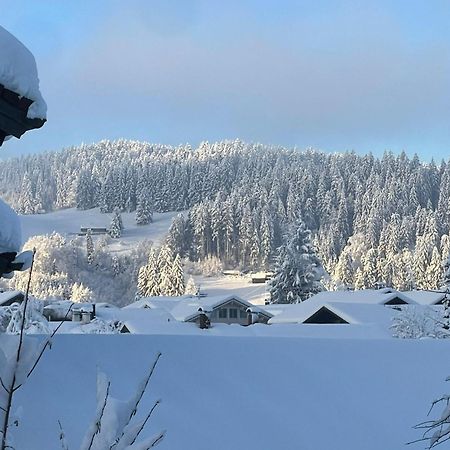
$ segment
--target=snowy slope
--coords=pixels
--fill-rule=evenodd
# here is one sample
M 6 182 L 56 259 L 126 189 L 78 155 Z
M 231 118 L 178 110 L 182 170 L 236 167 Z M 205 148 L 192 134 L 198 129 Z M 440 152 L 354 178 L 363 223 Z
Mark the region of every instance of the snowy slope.
M 412 426 L 425 418 L 430 402 L 447 388 L 443 380 L 449 373 L 448 362 L 441 356 L 449 351 L 450 342 L 431 340 L 384 340 L 281 338 L 185 336 L 138 336 L 126 335 L 104 336 L 66 336 L 58 336 L 51 351 L 46 354 L 34 376 L 18 395 L 16 405 L 24 405 L 20 430 L 15 433 L 17 447 L 29 450 L 58 449 L 58 419 L 62 421 L 71 448 L 77 449 L 89 419 L 94 414 L 96 366 L 101 367 L 111 378 L 113 395 L 124 398 L 129 396 L 159 350 L 163 353 L 157 372 L 144 399 L 142 414 L 157 397 L 163 401 L 148 430 L 149 434 L 167 428 L 167 439 L 157 448 L 175 450 L 226 450 L 235 449 L 258 450 L 330 450 L 394 450 L 402 448 L 406 442 L 419 436 Z M 424 448 L 420 445 L 411 448 Z
M 38 235 L 49 234 L 55 231 L 66 236 L 74 235 L 80 231 L 80 227 L 109 227 L 112 219 L 112 214 L 101 214 L 98 208 L 83 211 L 72 208 L 57 211 L 45 214 L 27 215 L 20 216 L 23 233 L 23 238 L 25 242 L 30 236 Z M 157 246 L 161 242 L 168 230 L 173 218 L 180 212 L 156 213 L 153 216 L 154 222 L 148 225 L 137 226 L 135 222 L 135 213 L 121 213 L 125 229 L 121 237 L 110 248 L 119 251 L 126 250 L 134 246 L 139 242 L 145 239 L 152 240 Z
M 71 208 L 45 214 L 27 215 L 20 216 L 22 227 L 23 240 L 25 243 L 30 236 L 48 234 L 54 231 L 69 237 L 79 231 L 81 226 L 104 227 L 109 227 L 113 215 L 100 213 L 98 208 L 83 211 Z M 154 213 L 152 224 L 141 226 L 135 225 L 135 213 L 121 213 L 125 228 L 121 237 L 108 246 L 111 251 L 128 251 L 146 238 L 158 246 L 164 238 L 174 218 L 180 212 L 169 212 L 165 213 Z M 250 277 L 208 277 L 194 276 L 196 283 L 201 285 L 201 290 L 209 295 L 226 295 L 233 293 L 255 304 L 264 304 L 264 299 L 267 295 L 267 289 L 265 284 L 251 284 Z

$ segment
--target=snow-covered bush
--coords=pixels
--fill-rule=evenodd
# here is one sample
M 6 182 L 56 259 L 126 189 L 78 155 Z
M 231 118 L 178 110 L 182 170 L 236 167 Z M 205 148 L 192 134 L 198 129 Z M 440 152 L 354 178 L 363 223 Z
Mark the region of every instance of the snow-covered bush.
M 43 315 L 43 303 L 38 300 L 30 298 L 27 307 L 24 328 L 24 333 L 29 334 L 49 334 L 48 320 Z M 19 334 L 23 315 L 23 304 L 13 303 L 12 305 L 0 307 L 0 333 Z
M 200 275 L 208 277 L 218 276 L 222 274 L 223 270 L 223 265 L 221 261 L 215 256 L 207 256 L 204 260 L 194 261 L 185 261 L 186 269 L 187 273 L 194 275 Z
M 450 337 L 450 333 L 443 328 L 443 317 L 439 312 L 429 307 L 417 307 L 413 305 L 403 306 L 401 311 L 392 319 L 391 329 L 394 337 L 405 339 L 417 339 L 426 337 L 433 338 L 445 338 Z
M 128 254 L 112 254 L 106 245 L 104 237 L 94 241 L 95 246 L 92 265 L 86 259 L 86 242 L 84 237 L 78 237 L 69 241 L 57 233 L 49 235 L 31 237 L 23 247 L 27 249 L 36 248 L 35 262 L 31 282 L 31 292 L 35 297 L 43 300 L 52 299 L 70 298 L 74 301 L 88 301 L 102 299 L 118 305 L 125 305 L 133 300 L 136 288 L 139 267 L 145 265 L 151 245 L 151 241 L 143 241 Z M 28 280 L 28 272 L 18 272 L 9 282 L 9 288 L 25 291 Z
M 437 405 L 441 405 L 442 411 L 437 417 L 418 424 L 413 428 L 417 429 L 424 430 L 422 437 L 408 444 L 420 442 L 427 442 L 427 449 L 431 449 L 444 442 L 450 440 L 450 395 L 445 394 L 432 402 L 428 415 L 432 412 Z M 446 381 L 450 381 L 450 377 L 447 377 Z
M 198 287 L 194 280 L 192 276 L 190 276 L 187 282 L 185 290 L 185 294 L 188 295 L 196 295 L 198 291 Z
M 75 283 L 72 285 L 70 299 L 74 302 L 90 302 L 92 299 L 92 292 L 88 287 L 83 285 L 83 283 Z
M 101 318 L 96 318 L 89 323 L 80 327 L 82 332 L 86 334 L 116 334 L 120 332 L 121 324 L 120 322 L 116 321 L 100 319 Z M 76 333 L 80 332 L 77 329 Z

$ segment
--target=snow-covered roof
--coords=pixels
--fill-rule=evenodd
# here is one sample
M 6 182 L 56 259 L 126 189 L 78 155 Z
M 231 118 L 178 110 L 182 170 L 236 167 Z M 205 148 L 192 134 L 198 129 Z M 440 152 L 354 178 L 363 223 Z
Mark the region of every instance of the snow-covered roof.
M 0 230 L 0 253 L 7 252 L 19 252 L 22 244 L 21 227 L 20 221 L 18 215 L 4 202 L 0 199 L 0 221 L 1 225 Z
M 378 304 L 382 305 L 387 303 L 396 298 L 398 298 L 408 304 L 415 304 L 416 302 L 405 293 L 388 288 L 383 288 L 385 289 L 373 290 L 337 291 L 324 291 L 317 294 L 306 301 L 314 300 L 318 301 L 327 302 L 362 303 L 373 304 Z
M 124 307 L 123 309 L 132 309 L 151 308 L 149 309 L 160 308 L 164 309 L 167 311 L 171 311 L 183 299 L 192 297 L 188 296 L 182 296 L 178 297 L 166 296 L 157 296 L 153 297 L 144 297 Z
M 23 296 L 22 292 L 15 290 L 11 291 L 0 292 L 0 306 L 5 306 L 10 304 L 13 299 L 21 297 L 23 300 Z
M 268 318 L 272 315 L 260 307 L 254 305 L 236 295 L 226 295 L 228 296 L 219 295 L 217 296 L 211 296 L 198 298 L 196 297 L 185 297 L 171 310 L 171 314 L 179 321 L 187 321 L 192 320 L 199 315 L 199 311 L 200 309 L 206 312 L 211 311 L 230 301 L 235 301 L 242 304 L 244 307 L 251 308 L 252 312 L 266 315 Z
M 160 328 L 161 324 L 165 327 L 170 325 L 171 322 L 176 324 L 176 321 L 170 313 L 160 308 L 154 308 L 156 309 L 132 310 L 133 309 L 123 310 L 118 314 L 115 317 L 122 322 L 122 323 L 130 333 L 141 334 L 148 334 L 155 331 L 155 327 Z
M 437 304 L 442 301 L 445 296 L 443 292 L 419 291 L 416 290 L 412 291 L 407 291 L 403 293 L 413 300 L 418 304 L 423 305 L 432 305 Z
M 27 117 L 31 119 L 37 118 L 42 119 L 46 119 L 47 106 L 41 94 L 39 87 L 39 79 L 35 59 L 31 52 L 16 38 L 4 28 L 0 26 L 0 82 L 5 88 L 14 92 L 33 101 L 28 110 Z
M 333 302 L 324 302 L 310 299 L 298 304 L 286 305 L 282 312 L 269 320 L 268 324 L 295 323 L 303 323 L 322 308 L 326 308 L 350 324 L 361 325 L 375 324 L 389 327 L 392 317 L 398 312 L 392 308 L 388 308 L 382 305 L 374 303 L 355 303 Z

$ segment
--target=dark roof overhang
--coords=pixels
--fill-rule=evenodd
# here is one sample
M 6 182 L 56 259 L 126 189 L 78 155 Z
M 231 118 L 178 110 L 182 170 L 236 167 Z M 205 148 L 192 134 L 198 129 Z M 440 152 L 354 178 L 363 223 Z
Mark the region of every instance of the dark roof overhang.
M 0 84 L 0 146 L 2 145 L 6 137 L 10 135 L 19 138 L 26 132 L 30 130 L 42 127 L 46 120 L 44 119 L 35 118 L 31 119 L 27 117 L 28 110 L 33 101 L 14 92 L 4 87 L 4 85 Z

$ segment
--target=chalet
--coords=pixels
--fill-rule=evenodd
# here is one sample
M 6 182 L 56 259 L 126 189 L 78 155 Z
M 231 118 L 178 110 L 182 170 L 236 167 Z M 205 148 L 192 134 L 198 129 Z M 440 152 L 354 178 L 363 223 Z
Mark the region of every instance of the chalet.
M 266 323 L 273 315 L 261 308 L 250 303 L 235 295 L 229 295 L 227 296 L 213 296 L 202 298 L 192 296 L 170 297 L 152 297 L 144 298 L 124 308 L 125 309 L 141 308 L 148 309 L 155 309 L 160 308 L 165 310 L 172 315 L 174 319 L 180 322 L 200 323 L 206 317 L 210 323 L 236 324 L 245 325 L 256 323 Z

